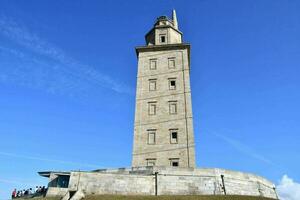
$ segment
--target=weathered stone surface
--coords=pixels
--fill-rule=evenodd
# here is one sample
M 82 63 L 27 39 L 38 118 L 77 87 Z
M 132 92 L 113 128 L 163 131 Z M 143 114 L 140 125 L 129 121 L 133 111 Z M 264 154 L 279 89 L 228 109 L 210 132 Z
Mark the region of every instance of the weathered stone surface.
M 56 179 L 58 175 L 55 173 L 50 173 L 49 181 L 49 185 L 50 187 L 48 187 L 47 194 L 47 196 L 65 196 L 68 192 L 68 188 L 61 188 L 55 187 L 51 187 L 51 183 L 54 179 Z
M 195 160 L 194 139 L 191 98 L 190 83 L 190 69 L 189 56 L 190 45 L 182 43 L 182 34 L 177 28 L 177 22 L 170 20 L 165 17 L 159 17 L 153 28 L 146 37 L 147 46 L 137 48 L 138 62 L 138 70 L 136 96 L 136 104 L 134 134 L 134 142 L 132 163 L 132 167 L 149 165 L 149 159 L 151 165 L 162 166 L 168 166 L 172 165 L 171 160 L 173 159 L 178 160 L 179 167 L 195 167 Z M 148 131 L 155 131 L 155 142 L 148 143 Z M 171 130 L 177 130 L 177 142 L 171 142 Z M 154 115 L 149 114 L 149 103 L 154 103 L 156 107 Z M 176 102 L 176 114 L 170 113 L 170 102 Z M 170 80 L 175 81 L 175 87 L 170 87 Z M 161 42 L 161 35 L 165 36 L 165 42 Z M 156 62 L 154 70 L 151 66 L 152 62 Z M 155 82 L 155 87 L 150 85 L 150 81 Z
M 64 188 L 52 187 L 48 187 L 47 194 L 47 196 L 52 197 L 59 196 L 63 197 L 64 196 L 68 193 L 68 188 Z
M 218 195 L 225 194 L 260 196 L 273 198 L 277 198 L 273 183 L 259 176 L 247 173 L 214 168 L 195 169 L 191 168 L 153 167 L 140 167 L 142 168 L 137 168 L 117 170 L 102 170 L 98 172 L 71 172 L 70 181 L 68 191 L 81 191 L 81 195 L 106 194 L 139 195 Z M 57 193 L 58 196 L 65 196 L 61 193 Z M 53 192 L 47 194 L 47 196 L 52 196 Z M 222 180 L 221 175 L 223 175 L 224 186 Z M 49 191 L 53 191 L 51 187 L 50 186 Z
M 201 169 L 195 168 L 195 158 L 190 79 L 190 45 L 182 43 L 182 34 L 178 29 L 177 20 L 171 21 L 165 17 L 160 17 L 153 28 L 146 36 L 147 46 L 136 48 L 138 59 L 138 69 L 134 134 L 134 140 L 132 168 L 104 169 L 87 172 L 58 173 L 54 172 L 40 172 L 44 176 L 49 177 L 50 182 L 60 175 L 70 176 L 68 188 L 58 188 L 50 185 L 46 196 L 62 196 L 64 200 L 80 200 L 84 195 L 103 194 L 144 195 L 217 195 L 227 194 L 259 196 L 277 198 L 274 186 L 271 182 L 261 177 L 252 174 L 215 168 L 207 168 Z M 170 114 L 170 102 L 176 101 L 176 114 Z M 156 104 L 155 114 L 149 115 L 149 104 Z M 171 130 L 176 129 L 177 133 L 177 142 L 171 139 Z M 179 167 L 169 167 L 173 158 L 179 161 Z M 155 141 L 152 136 L 150 144 L 148 136 L 149 130 L 155 130 Z M 170 80 L 176 80 L 176 88 L 170 88 Z M 155 69 L 150 69 L 150 63 L 155 60 Z M 165 36 L 164 42 L 160 39 L 161 35 Z M 176 19 L 175 11 L 172 18 Z M 153 167 L 147 166 L 154 163 Z

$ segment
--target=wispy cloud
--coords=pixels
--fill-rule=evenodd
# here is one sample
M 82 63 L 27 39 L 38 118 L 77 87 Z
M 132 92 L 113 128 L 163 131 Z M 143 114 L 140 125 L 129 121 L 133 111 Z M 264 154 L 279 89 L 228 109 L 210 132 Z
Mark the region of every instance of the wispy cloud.
M 3 183 L 15 185 L 22 185 L 26 184 L 33 185 L 40 185 L 40 184 L 39 182 L 35 182 L 26 180 L 22 180 L 6 179 L 0 178 L 0 182 Z
M 5 16 L 0 16 L 0 35 L 1 35 L 32 52 L 30 53 L 23 52 L 19 49 L 16 49 L 0 46 L 0 51 L 10 54 L 20 59 L 22 63 L 13 63 L 9 62 L 5 63 L 1 63 L 2 69 L 6 65 L 10 73 L 6 73 L 0 70 L 0 81 L 8 81 L 12 79 L 21 79 L 15 76 L 23 76 L 27 85 L 38 85 L 35 87 L 42 87 L 48 91 L 53 92 L 62 92 L 70 90 L 72 88 L 78 88 L 81 84 L 81 89 L 84 91 L 91 87 L 102 87 L 110 89 L 118 93 L 133 94 L 133 89 L 123 84 L 111 77 L 97 70 L 91 66 L 83 64 L 69 56 L 60 48 L 55 45 L 48 42 L 30 30 L 25 26 Z M 61 84 L 54 84 L 58 81 Z M 13 69 L 9 66 L 13 64 Z M 53 79 L 49 80 L 49 75 Z
M 66 68 L 61 64 L 53 62 L 46 61 L 38 58 L 33 55 L 29 55 L 26 53 L 13 49 L 1 46 L 0 47 L 1 58 L 0 63 L 1 67 L 0 72 L 0 82 L 7 83 L 17 84 L 23 86 L 34 89 L 39 89 L 44 90 L 49 93 L 60 94 L 72 96 L 78 94 L 81 96 L 85 96 L 85 93 L 92 89 L 94 85 L 88 83 L 74 76 L 64 69 Z
M 255 159 L 268 164 L 275 165 L 274 163 L 263 155 L 256 152 L 254 149 L 247 145 L 243 143 L 242 142 L 224 135 L 219 134 L 214 132 L 209 132 L 218 138 L 222 140 L 230 145 L 238 151 L 242 153 Z
M 277 185 L 277 191 L 279 196 L 281 200 L 299 200 L 300 198 L 300 183 L 295 182 L 295 181 L 286 175 L 284 175 L 281 179 L 279 183 L 279 185 Z
M 0 152 L 0 155 L 10 157 L 24 159 L 30 160 L 34 160 L 48 162 L 62 164 L 71 165 L 81 167 L 85 167 L 98 168 L 96 169 L 101 168 L 101 166 L 93 164 L 78 162 L 69 161 L 65 160 L 51 159 L 44 157 L 39 157 L 27 155 L 18 154 L 7 152 Z

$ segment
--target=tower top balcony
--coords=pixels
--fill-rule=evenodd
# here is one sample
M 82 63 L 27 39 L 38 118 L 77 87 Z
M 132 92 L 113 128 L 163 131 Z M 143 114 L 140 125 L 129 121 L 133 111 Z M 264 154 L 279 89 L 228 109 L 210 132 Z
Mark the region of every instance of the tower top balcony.
M 160 45 L 177 44 L 182 43 L 182 33 L 179 31 L 178 26 L 177 18 L 175 9 L 174 11 L 173 9 L 172 15 L 172 19 L 170 19 L 166 16 L 162 16 L 158 17 L 152 29 L 147 33 L 145 37 L 146 43 L 147 46 L 156 45 Z

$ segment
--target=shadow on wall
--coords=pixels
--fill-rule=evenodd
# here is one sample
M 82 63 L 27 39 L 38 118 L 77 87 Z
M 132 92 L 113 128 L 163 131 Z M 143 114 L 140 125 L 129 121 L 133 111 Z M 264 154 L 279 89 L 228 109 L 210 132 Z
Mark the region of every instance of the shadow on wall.
M 58 175 L 57 177 L 50 181 L 48 186 L 51 187 L 66 188 L 68 188 L 69 184 L 70 176 L 68 175 Z

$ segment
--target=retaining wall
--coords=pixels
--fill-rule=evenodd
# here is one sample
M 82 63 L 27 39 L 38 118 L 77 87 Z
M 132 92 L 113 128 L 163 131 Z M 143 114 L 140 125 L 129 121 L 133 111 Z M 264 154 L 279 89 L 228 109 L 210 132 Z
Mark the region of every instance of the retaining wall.
M 221 169 L 213 168 L 196 169 L 190 168 L 148 167 L 141 168 L 124 169 L 110 170 L 102 170 L 91 172 L 71 172 L 68 191 L 81 191 L 86 195 L 116 194 L 129 195 L 220 195 L 224 194 L 231 195 L 244 195 L 270 197 L 271 198 L 277 199 L 277 195 L 273 183 L 262 177 L 253 174 Z

